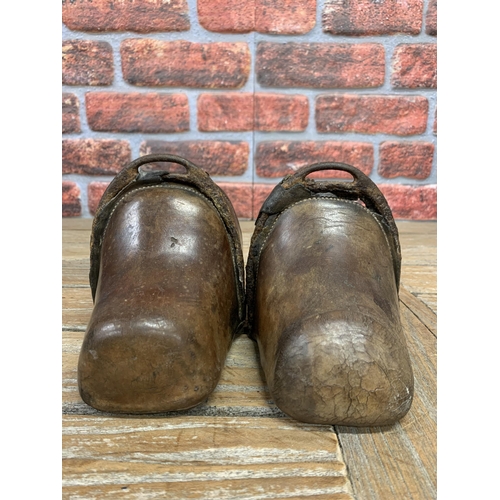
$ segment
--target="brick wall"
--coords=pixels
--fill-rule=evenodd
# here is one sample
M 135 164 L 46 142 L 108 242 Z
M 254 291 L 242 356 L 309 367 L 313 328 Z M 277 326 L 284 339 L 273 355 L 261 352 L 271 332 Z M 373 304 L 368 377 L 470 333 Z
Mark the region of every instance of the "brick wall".
M 62 215 L 92 217 L 104 189 L 115 174 L 131 160 L 146 153 L 169 152 L 183 156 L 204 168 L 229 195 L 240 217 L 254 217 L 275 183 L 292 170 L 317 161 L 342 161 L 360 168 L 376 182 L 387 197 L 397 219 L 437 219 L 436 198 L 436 72 L 437 0 L 129 0 L 63 0 L 62 82 L 63 156 Z

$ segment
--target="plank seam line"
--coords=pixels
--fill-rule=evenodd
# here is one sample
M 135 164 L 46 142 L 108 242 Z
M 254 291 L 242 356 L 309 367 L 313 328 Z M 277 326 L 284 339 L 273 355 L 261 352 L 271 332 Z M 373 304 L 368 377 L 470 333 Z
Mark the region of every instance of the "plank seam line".
M 358 500 L 357 493 L 356 493 L 354 484 L 351 478 L 351 474 L 349 465 L 345 457 L 344 449 L 342 443 L 340 434 L 338 430 L 338 425 L 332 425 L 332 429 L 335 434 L 337 438 L 338 444 L 341 454 L 341 461 L 345 464 L 346 470 L 346 477 L 348 480 L 351 487 L 351 494 L 354 500 Z
M 437 333 L 430 329 L 428 325 L 416 314 L 410 306 L 410 305 L 406 303 L 403 299 L 399 299 L 403 304 L 412 314 L 431 334 L 437 341 Z M 417 300 L 419 300 L 418 297 Z

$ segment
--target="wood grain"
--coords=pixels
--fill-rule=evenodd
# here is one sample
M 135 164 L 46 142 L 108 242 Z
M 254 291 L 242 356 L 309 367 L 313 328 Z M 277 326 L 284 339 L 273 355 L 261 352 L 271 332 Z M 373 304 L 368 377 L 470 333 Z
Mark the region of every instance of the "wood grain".
M 235 338 L 218 386 L 205 402 L 190 410 L 146 417 L 118 416 L 97 411 L 83 403 L 77 389 L 76 369 L 81 343 L 93 306 L 88 280 L 91 219 L 64 219 L 63 224 L 63 265 L 62 314 L 63 499 L 117 498 L 138 499 L 298 499 L 369 500 L 432 499 L 436 498 L 436 275 L 436 223 L 398 222 L 403 254 L 402 283 L 400 291 L 401 316 L 407 338 L 415 376 L 415 399 L 408 415 L 394 426 L 383 428 L 350 428 L 302 424 L 289 418 L 278 409 L 270 397 L 259 363 L 256 344 L 244 336 Z M 254 226 L 253 221 L 241 221 L 245 260 Z
M 402 249 L 402 263 L 401 282 L 407 290 L 430 308 L 435 313 L 437 313 L 437 268 L 436 264 L 437 258 L 437 223 L 429 221 L 412 222 L 408 221 L 397 221 Z
M 289 419 L 207 417 L 149 418 L 115 418 L 66 416 L 63 421 L 63 498 L 124 498 L 164 498 L 168 499 L 197 498 L 237 499 L 312 498 L 352 499 L 350 484 L 336 435 L 331 427 L 302 424 Z
M 82 287 L 90 289 L 89 280 L 89 259 L 87 255 L 87 258 L 80 259 L 76 258 L 71 260 L 63 260 L 62 267 L 62 283 L 63 287 Z
M 93 309 L 93 305 L 90 287 L 85 287 L 65 286 L 62 290 L 62 300 L 63 304 L 62 313 L 62 322 L 63 330 L 85 330 L 91 315 Z
M 349 471 L 355 496 L 364 499 L 436 499 L 437 475 L 437 455 L 436 444 L 437 440 L 436 337 L 405 304 L 401 303 L 401 316 L 406 335 L 415 378 L 415 392 L 413 404 L 408 414 L 399 422 L 393 426 L 366 429 L 349 427 L 336 427 Z
M 406 305 L 421 322 L 430 330 L 433 335 L 437 336 L 437 319 L 436 315 L 432 309 L 418 298 L 418 295 L 414 295 L 407 290 L 405 286 L 401 286 L 399 294 L 401 302 Z

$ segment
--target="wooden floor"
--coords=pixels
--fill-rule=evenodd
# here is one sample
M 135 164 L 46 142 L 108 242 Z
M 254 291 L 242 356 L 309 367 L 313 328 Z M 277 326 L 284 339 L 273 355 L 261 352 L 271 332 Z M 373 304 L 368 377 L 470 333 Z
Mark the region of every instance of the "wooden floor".
M 262 499 L 403 500 L 414 499 L 429 500 L 436 497 L 436 222 L 398 222 L 403 253 L 402 284 L 400 292 L 401 311 L 415 376 L 415 398 L 409 413 L 395 426 L 381 428 L 356 428 L 298 423 L 280 412 L 271 399 L 259 367 L 256 346 L 242 335 L 233 342 L 219 386 L 205 403 L 187 411 L 148 418 L 119 417 L 97 411 L 83 403 L 77 391 L 76 368 L 81 343 L 92 309 L 92 300 L 88 282 L 90 219 L 63 219 L 63 372 L 62 376 L 63 444 L 63 499 L 100 499 L 115 498 L 138 499 Z M 246 254 L 253 229 L 253 222 L 241 220 Z

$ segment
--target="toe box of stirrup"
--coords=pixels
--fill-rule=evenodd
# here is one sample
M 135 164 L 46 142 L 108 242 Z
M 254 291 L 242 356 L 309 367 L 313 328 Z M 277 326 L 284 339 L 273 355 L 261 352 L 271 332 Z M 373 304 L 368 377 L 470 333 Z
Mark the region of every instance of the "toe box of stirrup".
M 222 368 L 216 357 L 192 341 L 192 333 L 177 325 L 173 325 L 163 318 L 149 318 L 123 323 L 114 321 L 91 323 L 81 350 L 78 367 L 78 381 L 81 398 L 90 406 L 103 411 L 126 413 L 153 413 L 180 410 L 192 407 L 206 399 L 216 386 Z
M 388 325 L 368 317 L 330 318 L 326 315 L 311 318 L 285 332 L 280 339 L 272 381 L 270 388 L 275 401 L 280 409 L 297 420 L 312 423 L 363 426 L 388 425 L 394 423 L 405 415 L 411 406 L 413 394 L 413 376 L 405 342 L 400 325 Z

